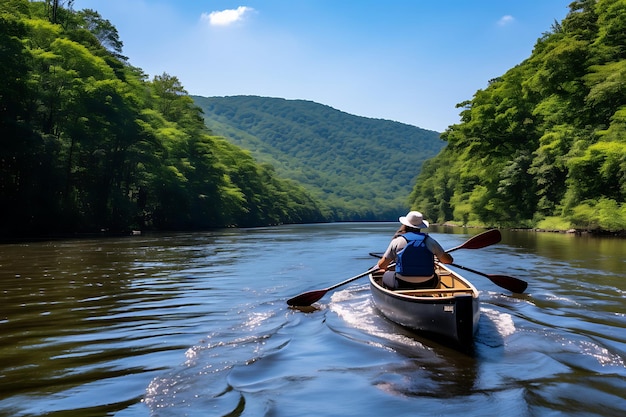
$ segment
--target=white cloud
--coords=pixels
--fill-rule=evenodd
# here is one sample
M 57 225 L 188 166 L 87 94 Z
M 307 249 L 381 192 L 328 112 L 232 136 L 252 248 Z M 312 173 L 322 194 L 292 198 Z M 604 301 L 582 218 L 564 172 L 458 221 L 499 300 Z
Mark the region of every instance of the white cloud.
M 246 6 L 240 6 L 236 9 L 228 9 L 220 11 L 214 11 L 210 13 L 203 13 L 201 16 L 201 20 L 208 21 L 210 25 L 215 26 L 226 26 L 234 23 L 238 21 L 242 20 L 245 14 L 250 12 L 254 9 Z
M 505 15 L 498 21 L 498 25 L 500 26 L 504 26 L 509 24 L 513 22 L 515 20 L 513 16 L 509 15 Z

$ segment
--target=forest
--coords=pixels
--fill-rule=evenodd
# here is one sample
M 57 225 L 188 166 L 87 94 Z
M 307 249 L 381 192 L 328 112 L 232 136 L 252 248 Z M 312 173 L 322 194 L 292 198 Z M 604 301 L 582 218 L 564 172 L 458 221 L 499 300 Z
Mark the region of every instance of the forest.
M 214 132 L 224 136 L 232 143 L 250 151 L 255 159 L 274 166 L 278 175 L 297 181 L 323 203 L 325 215 L 334 220 L 395 220 L 409 209 L 409 196 L 422 163 L 438 154 L 445 144 L 439 137 L 440 133 L 393 121 L 355 116 L 315 102 L 252 96 L 208 97 L 191 96 L 203 111 L 206 125 Z
M 626 231 L 626 0 L 582 0 L 571 2 L 569 14 L 538 39 L 530 57 L 477 91 L 472 98 L 458 105 L 461 121 L 440 134 L 390 121 L 360 118 L 315 103 L 253 97 L 209 98 L 189 95 L 176 76 L 165 73 L 150 79 L 141 69 L 130 65 L 115 27 L 93 10 L 73 11 L 73 0 L 58 1 L 3 0 L 0 4 L 0 200 L 0 237 L 87 233 L 127 233 L 133 230 L 190 230 L 297 223 L 362 220 L 392 220 L 402 208 L 420 209 L 431 222 L 500 227 Z M 424 152 L 397 152 L 406 148 Z
M 327 221 L 319 202 L 295 182 L 278 176 L 271 165 L 257 163 L 248 152 L 213 134 L 205 125 L 202 113 L 176 77 L 164 73 L 149 80 L 140 68 L 133 67 L 122 54 L 123 45 L 114 26 L 93 10 L 72 11 L 72 2 L 13 0 L 3 0 L 0 4 L 0 201 L 2 208 L 0 231 L 1 237 L 79 233 L 125 233 L 132 230 L 183 230 L 235 226 L 244 227 L 274 224 Z
M 476 224 L 504 227 L 525 227 L 552 230 L 580 229 L 602 231 L 625 231 L 626 224 L 626 0 L 577 0 L 570 4 L 570 10 L 563 22 L 555 22 L 550 30 L 539 38 L 530 57 L 501 76 L 490 81 L 486 89 L 477 91 L 471 100 L 459 104 L 461 122 L 448 128 L 441 136 L 448 144 L 439 155 L 425 163 L 411 195 L 411 204 L 422 209 L 433 220 L 467 225 Z

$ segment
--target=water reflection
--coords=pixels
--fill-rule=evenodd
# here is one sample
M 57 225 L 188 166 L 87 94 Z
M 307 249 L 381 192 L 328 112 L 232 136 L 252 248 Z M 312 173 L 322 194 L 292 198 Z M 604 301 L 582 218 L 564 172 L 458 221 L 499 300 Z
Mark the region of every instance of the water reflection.
M 481 271 L 516 276 L 530 282 L 528 293 L 514 296 L 483 277 L 466 274 L 481 291 L 481 314 L 475 352 L 470 356 L 404 330 L 382 318 L 372 306 L 366 279 L 335 290 L 307 310 L 287 308 L 285 300 L 304 291 L 324 288 L 369 269 L 374 260 L 367 254 L 384 250 L 397 224 L 357 224 L 305 225 L 186 234 L 160 234 L 110 239 L 87 239 L 0 245 L 0 278 L 4 286 L 0 301 L 0 356 L 0 415 L 22 416 L 45 415 L 242 415 L 307 416 L 314 410 L 318 415 L 415 415 L 416 410 L 423 414 L 472 415 L 543 415 L 620 415 L 626 407 L 626 313 L 624 271 L 626 241 L 549 233 L 505 232 L 501 243 L 488 248 L 454 252 L 459 263 Z M 450 249 L 481 230 L 433 228 L 440 243 Z

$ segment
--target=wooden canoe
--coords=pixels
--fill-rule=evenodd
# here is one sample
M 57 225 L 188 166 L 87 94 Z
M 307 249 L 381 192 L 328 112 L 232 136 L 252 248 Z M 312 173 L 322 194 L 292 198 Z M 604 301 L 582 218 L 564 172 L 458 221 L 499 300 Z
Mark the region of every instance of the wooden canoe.
M 382 274 L 369 274 L 370 287 L 374 303 L 378 310 L 390 320 L 402 326 L 418 332 L 427 334 L 443 339 L 463 348 L 471 348 L 478 325 L 479 317 L 479 295 L 477 289 L 467 280 L 459 274 L 442 264 L 437 264 L 437 272 L 440 278 L 440 283 L 436 289 L 390 290 L 381 286 Z

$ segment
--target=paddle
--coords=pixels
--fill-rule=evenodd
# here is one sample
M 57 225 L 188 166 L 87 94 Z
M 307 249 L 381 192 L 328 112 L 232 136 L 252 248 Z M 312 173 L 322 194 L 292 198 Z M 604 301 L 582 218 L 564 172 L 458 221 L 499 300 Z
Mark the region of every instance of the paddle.
M 453 263 L 452 266 L 483 276 L 489 279 L 495 284 L 512 292 L 517 293 L 523 293 L 527 287 L 527 282 L 517 278 L 504 275 L 488 274 L 478 271 Z M 469 239 L 463 244 L 446 251 L 447 253 L 460 249 L 478 249 L 497 243 L 501 240 L 501 234 L 499 230 L 495 229 L 490 229 Z M 374 253 L 370 253 L 371 256 L 379 258 L 383 256 Z
M 447 253 L 452 252 L 459 249 L 477 249 L 492 245 L 500 242 L 501 238 L 501 232 L 497 229 L 491 229 L 484 232 L 474 236 L 470 238 L 462 244 L 453 248 L 446 250 Z M 370 256 L 382 258 L 382 255 L 369 252 Z
M 491 280 L 495 284 L 510 291 L 514 293 L 522 293 L 526 290 L 528 283 L 520 279 L 514 277 L 503 275 L 492 274 L 488 274 L 460 265 L 452 263 L 450 265 L 485 277 Z
M 478 249 L 498 243 L 501 239 L 501 232 L 497 229 L 491 229 L 484 232 L 474 236 L 469 239 L 464 243 L 456 247 L 450 249 L 445 252 L 449 253 L 459 249 Z
M 324 289 L 306 292 L 287 300 L 287 304 L 291 306 L 307 306 L 312 304 L 322 298 L 327 292 L 363 277 L 374 271 L 378 270 L 378 266 L 374 266 L 373 268 L 361 274 Z M 501 240 L 501 235 L 498 229 L 492 229 L 477 235 L 473 236 L 464 243 L 447 251 L 448 252 L 460 249 L 477 249 L 497 243 Z M 370 253 L 371 256 L 381 257 L 381 255 Z
M 377 265 L 367 271 L 363 273 L 331 286 L 325 289 L 315 290 L 303 293 L 292 298 L 287 300 L 287 304 L 291 306 L 308 306 L 312 304 L 320 299 L 329 291 L 349 283 L 367 275 L 379 269 Z

